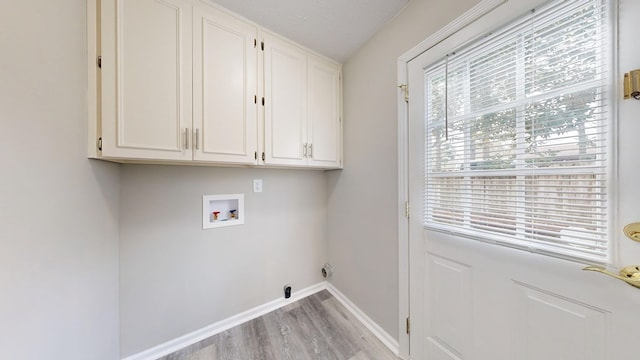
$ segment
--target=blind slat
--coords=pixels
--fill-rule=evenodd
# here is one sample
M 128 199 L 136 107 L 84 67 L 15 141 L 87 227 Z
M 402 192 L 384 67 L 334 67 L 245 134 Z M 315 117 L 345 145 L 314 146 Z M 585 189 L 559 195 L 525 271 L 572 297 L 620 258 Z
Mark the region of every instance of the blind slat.
M 496 242 L 525 247 L 530 250 L 564 258 L 575 258 L 605 263 L 608 259 L 608 214 L 610 205 L 608 190 L 611 109 L 609 104 L 611 43 L 608 29 L 608 0 L 555 1 L 541 7 L 486 37 L 450 53 L 442 60 L 425 70 L 426 109 L 425 160 L 425 226 Z

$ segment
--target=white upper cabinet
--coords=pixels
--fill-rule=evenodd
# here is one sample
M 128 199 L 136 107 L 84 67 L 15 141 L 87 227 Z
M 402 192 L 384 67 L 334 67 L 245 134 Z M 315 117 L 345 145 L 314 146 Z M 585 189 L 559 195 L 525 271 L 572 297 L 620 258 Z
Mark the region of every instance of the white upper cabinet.
M 88 10 L 94 9 L 96 16 L 89 16 L 89 56 L 98 58 L 98 67 L 89 69 L 90 94 L 95 93 L 95 100 L 90 100 L 89 151 L 91 157 L 120 162 L 186 163 L 220 165 L 252 165 L 286 167 L 340 168 L 342 147 L 340 115 L 341 102 L 340 65 L 320 57 L 274 35 L 266 34 L 259 42 L 259 27 L 201 0 L 89 0 Z
M 308 113 L 308 129 L 307 133 L 308 145 L 307 155 L 309 160 L 309 165 L 326 168 L 342 168 L 342 137 L 341 114 L 341 71 L 340 66 L 317 57 L 309 56 L 307 65 L 308 71 Z
M 265 163 L 275 165 L 307 165 L 306 153 L 307 133 L 307 59 L 305 53 L 289 43 L 272 36 L 265 35 L 264 42 L 264 56 L 265 128 L 264 132 L 265 146 Z
M 330 62 L 303 50 L 293 44 L 267 33 L 264 37 L 264 77 L 265 99 L 265 165 L 285 165 L 330 168 L 340 168 L 342 143 L 340 78 L 341 70 L 340 65 Z
M 102 156 L 117 158 L 181 160 L 191 159 L 191 155 L 183 150 L 187 146 L 184 131 L 192 125 L 191 93 L 192 85 L 191 8 L 180 1 L 165 0 L 161 1 L 151 0 L 101 0 L 101 60 Z
M 255 154 L 257 150 L 257 106 L 256 101 L 257 93 L 257 28 L 237 19 L 217 11 L 196 9 L 194 13 L 194 33 L 193 107 L 195 135 L 194 160 L 253 164 L 256 163 Z

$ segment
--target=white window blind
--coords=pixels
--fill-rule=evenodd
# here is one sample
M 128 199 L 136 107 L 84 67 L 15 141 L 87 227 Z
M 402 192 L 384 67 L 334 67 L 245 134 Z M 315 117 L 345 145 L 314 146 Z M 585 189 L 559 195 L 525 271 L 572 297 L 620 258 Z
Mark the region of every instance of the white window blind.
M 426 111 L 425 226 L 555 256 L 604 263 L 608 262 L 608 197 L 607 186 L 611 114 L 609 93 L 610 51 L 608 2 L 603 0 L 551 1 L 511 24 L 446 56 L 442 61 L 425 70 Z

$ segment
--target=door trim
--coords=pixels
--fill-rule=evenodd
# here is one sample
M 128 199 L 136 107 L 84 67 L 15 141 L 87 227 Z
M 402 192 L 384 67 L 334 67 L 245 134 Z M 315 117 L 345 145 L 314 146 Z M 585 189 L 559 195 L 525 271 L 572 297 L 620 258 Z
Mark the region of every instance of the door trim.
M 398 155 L 398 200 L 397 207 L 398 221 L 399 287 L 398 292 L 399 296 L 398 329 L 399 357 L 403 359 L 410 359 L 410 352 L 409 335 L 406 330 L 407 323 L 406 319 L 410 317 L 409 286 L 410 265 L 409 260 L 409 219 L 406 215 L 406 203 L 409 199 L 408 174 L 409 169 L 408 164 L 408 104 L 405 100 L 405 95 L 402 89 L 398 88 L 397 95 L 397 127 Z M 398 58 L 397 65 L 397 71 L 398 85 L 403 84 L 407 84 L 408 78 L 408 62 Z M 409 215 L 411 210 L 409 206 Z

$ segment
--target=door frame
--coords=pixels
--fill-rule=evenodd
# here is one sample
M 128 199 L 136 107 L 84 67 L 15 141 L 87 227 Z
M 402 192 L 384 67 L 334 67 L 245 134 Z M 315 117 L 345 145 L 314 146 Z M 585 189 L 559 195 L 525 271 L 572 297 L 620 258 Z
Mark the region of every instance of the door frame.
M 482 0 L 482 1 L 399 57 L 397 61 L 397 105 L 398 179 L 398 200 L 397 205 L 398 213 L 399 286 L 398 290 L 399 298 L 398 326 L 399 342 L 399 356 L 403 359 L 410 359 L 410 336 L 407 330 L 408 323 L 407 319 L 411 319 L 410 308 L 410 242 L 409 231 L 412 206 L 409 202 L 409 136 L 408 132 L 409 110 L 407 98 L 410 102 L 410 88 L 403 88 L 408 84 L 408 66 L 409 62 L 451 36 L 459 32 L 472 23 L 505 3 L 509 0 Z M 408 94 L 406 98 L 405 89 Z

